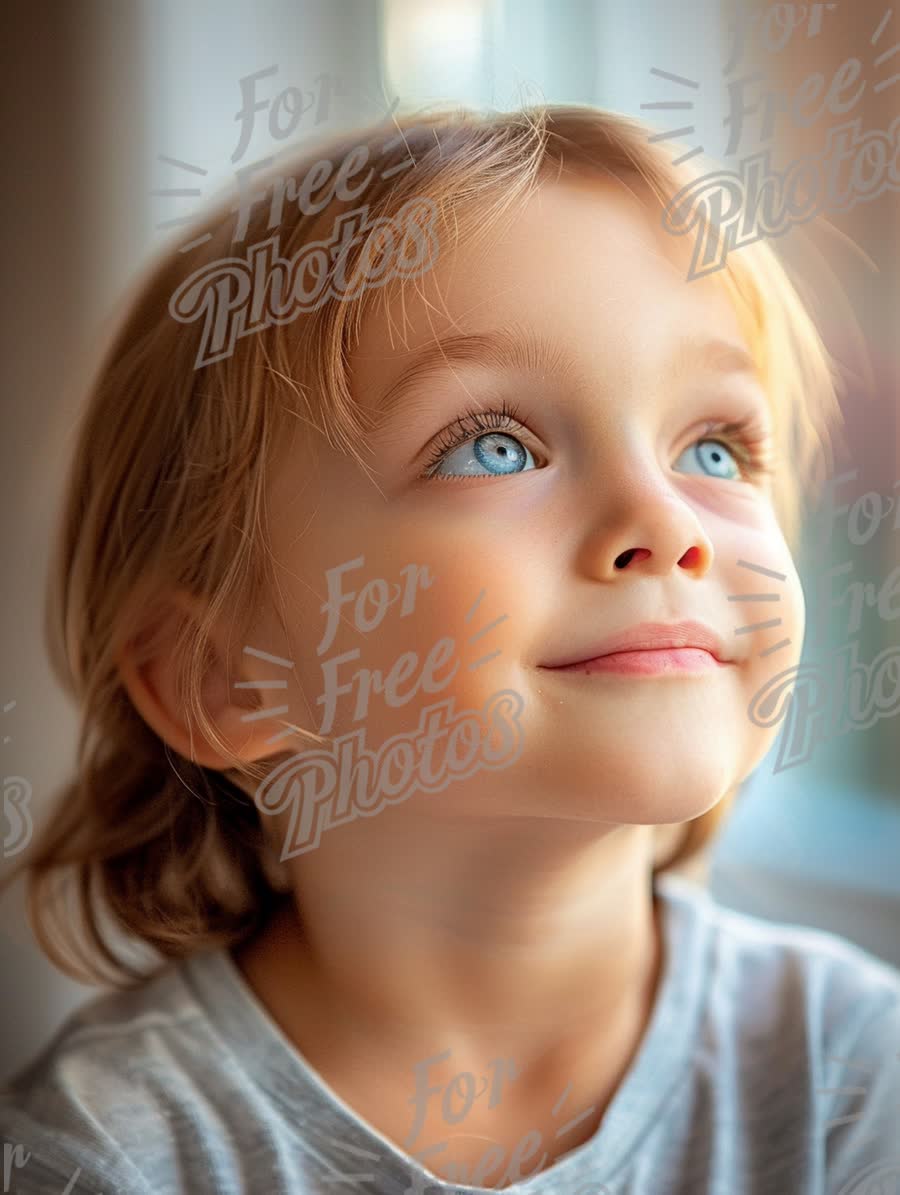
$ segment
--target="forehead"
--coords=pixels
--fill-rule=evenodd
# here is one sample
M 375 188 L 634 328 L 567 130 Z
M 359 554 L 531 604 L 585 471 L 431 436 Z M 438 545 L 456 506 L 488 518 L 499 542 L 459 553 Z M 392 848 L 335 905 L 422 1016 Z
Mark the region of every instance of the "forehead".
M 745 347 L 737 315 L 719 279 L 714 276 L 687 281 L 691 246 L 686 238 L 674 238 L 660 227 L 661 206 L 640 180 L 624 182 L 576 177 L 542 183 L 524 203 L 502 217 L 488 236 L 455 238 L 442 226 L 435 265 L 386 308 L 374 306 L 362 322 L 359 341 L 350 356 L 351 386 L 362 405 L 376 408 L 379 397 L 398 383 L 412 362 L 438 340 L 514 327 L 532 333 L 554 350 L 551 355 L 588 377 L 599 371 L 610 380 L 662 377 L 687 340 L 719 340 Z

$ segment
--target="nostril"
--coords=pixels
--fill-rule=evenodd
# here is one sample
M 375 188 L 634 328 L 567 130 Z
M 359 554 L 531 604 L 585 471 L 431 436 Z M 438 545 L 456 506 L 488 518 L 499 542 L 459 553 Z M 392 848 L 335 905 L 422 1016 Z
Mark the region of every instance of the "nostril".
M 640 559 L 645 558 L 651 554 L 648 549 L 631 549 L 619 555 L 615 561 L 615 568 L 625 568 L 637 554 Z
M 696 567 L 700 560 L 700 549 L 694 545 L 686 552 L 679 562 L 680 565 L 685 568 L 692 568 Z

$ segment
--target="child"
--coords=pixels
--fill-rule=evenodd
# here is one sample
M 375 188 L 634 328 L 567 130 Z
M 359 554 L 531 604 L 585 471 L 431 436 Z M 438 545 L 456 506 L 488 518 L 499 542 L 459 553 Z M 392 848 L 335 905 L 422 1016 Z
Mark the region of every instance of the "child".
M 153 270 L 110 350 L 82 425 L 52 590 L 51 626 L 60 675 L 84 711 L 77 775 L 28 860 L 32 915 L 45 950 L 73 974 L 133 985 L 88 1003 L 5 1089 L 2 1112 L 12 1184 L 21 1192 L 474 1192 L 512 1187 L 529 1195 L 811 1195 L 858 1192 L 900 1163 L 900 974 L 835 936 L 731 913 L 671 869 L 705 845 L 732 795 L 768 751 L 775 733 L 747 716 L 754 692 L 800 659 L 804 597 L 792 562 L 802 489 L 813 484 L 836 408 L 832 362 L 771 249 L 761 240 L 729 255 L 722 270 L 688 281 L 689 244 L 662 228 L 660 210 L 695 177 L 652 145 L 639 122 L 588 108 L 552 107 L 483 117 L 466 111 L 400 121 L 389 145 L 381 128 L 298 160 L 227 203 Z M 79 880 L 63 909 L 49 903 L 57 875 Z M 85 942 L 60 914 L 78 908 Z

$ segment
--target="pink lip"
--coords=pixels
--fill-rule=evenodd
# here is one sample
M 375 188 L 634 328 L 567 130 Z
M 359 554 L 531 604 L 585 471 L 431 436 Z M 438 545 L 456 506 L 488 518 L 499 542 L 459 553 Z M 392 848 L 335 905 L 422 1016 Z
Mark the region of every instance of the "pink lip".
M 591 671 L 611 671 L 650 674 L 689 670 L 693 672 L 732 662 L 720 638 L 711 628 L 698 622 L 687 620 L 675 624 L 643 623 L 609 637 L 601 642 L 542 666 L 549 669 Z

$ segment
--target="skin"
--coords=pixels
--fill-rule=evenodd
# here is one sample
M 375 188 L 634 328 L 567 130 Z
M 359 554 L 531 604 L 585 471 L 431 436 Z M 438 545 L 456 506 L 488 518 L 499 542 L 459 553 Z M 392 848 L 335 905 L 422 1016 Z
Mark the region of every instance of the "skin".
M 269 738 L 286 719 L 250 723 L 232 683 L 287 679 L 287 690 L 258 690 L 266 709 L 289 703 L 288 723 L 316 730 L 322 721 L 323 661 L 359 647 L 361 656 L 338 674 L 347 681 L 359 667 L 388 671 L 405 652 L 418 652 L 417 677 L 430 646 L 452 635 L 459 667 L 437 695 L 420 692 L 396 709 L 376 694 L 359 722 L 347 695 L 339 700 L 330 736 L 364 728 L 369 750 L 417 726 L 422 709 L 453 696 L 456 709 L 480 709 L 500 689 L 522 696 L 520 755 L 504 769 L 480 771 L 323 833 L 318 847 L 284 861 L 294 898 L 257 938 L 234 952 L 237 963 L 263 1006 L 328 1085 L 398 1148 L 415 1154 L 445 1140 L 451 1144 L 423 1165 L 450 1178 L 450 1162 L 472 1168 L 495 1141 L 507 1159 L 529 1129 L 543 1138 L 521 1167 L 523 1175 L 544 1167 L 594 1134 L 646 1032 L 666 960 L 651 880 L 655 827 L 681 823 L 710 809 L 763 758 L 777 732 L 755 726 L 745 712 L 756 690 L 799 659 L 805 618 L 800 583 L 776 519 L 767 479 L 731 479 L 705 472 L 693 451 L 709 420 L 733 421 L 749 414 L 771 428 L 767 399 L 756 376 L 692 366 L 676 377 L 671 358 L 684 336 L 702 334 L 745 346 L 734 311 L 715 277 L 686 283 L 687 247 L 662 232 L 635 195 L 606 181 L 545 182 L 493 238 L 476 248 L 445 243 L 419 294 L 407 291 L 401 338 L 398 311 L 370 315 L 350 361 L 355 398 L 370 411 L 433 337 L 518 326 L 543 334 L 566 364 L 522 372 L 459 364 L 420 384 L 366 442 L 370 476 L 322 441 L 289 445 L 271 485 L 268 509 L 287 636 L 273 608 L 261 609 L 248 644 L 294 661 L 292 672 L 240 652 L 224 628 L 205 696 L 219 728 L 246 760 L 273 757 Z M 701 619 L 719 632 L 733 661 L 703 672 L 645 676 L 561 674 L 539 667 L 642 621 L 670 621 Z M 523 443 L 535 461 L 519 472 L 424 480 L 425 450 L 471 404 L 495 410 L 501 397 L 519 404 Z M 434 580 L 405 618 L 395 603 L 375 631 L 360 633 L 349 604 L 327 652 L 316 655 L 325 630 L 326 570 L 359 556 L 366 562 L 343 583 L 352 592 L 374 577 L 397 583 L 410 562 L 427 563 Z M 493 1110 L 482 1097 L 456 1127 L 443 1121 L 440 1093 L 431 1097 L 415 1143 L 406 1145 L 415 1117 L 416 1064 L 447 1049 L 453 1053 L 428 1071 L 429 1085 L 446 1085 L 458 1072 L 486 1075 L 491 1058 L 513 1058 L 519 1073 Z M 128 686 L 144 715 L 177 750 L 192 751 L 172 687 L 172 662 L 163 654 Z M 773 617 L 772 606 L 728 601 L 729 595 L 777 591 L 781 626 L 736 636 L 736 628 Z M 590 1107 L 593 1112 L 564 1138 L 553 1137 L 559 1124 Z M 264 818 L 279 849 L 288 829 L 283 815 Z M 786 574 L 778 583 L 738 566 L 740 559 Z M 222 763 L 194 734 L 193 756 L 211 767 Z M 499 1166 L 480 1183 L 500 1187 L 517 1177 Z M 280 759 L 311 744 L 300 735 L 279 744 Z M 569 1083 L 565 1111 L 554 1119 L 552 1106 Z M 451 473 L 468 454 L 462 447 L 443 466 Z M 500 654 L 473 671 L 466 665 L 496 650 Z M 759 653 L 787 637 L 791 644 L 767 657 Z M 507 615 L 473 644 L 467 637 Z M 464 616 L 485 590 L 471 624 Z

